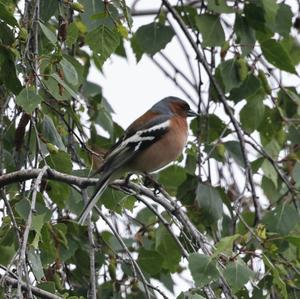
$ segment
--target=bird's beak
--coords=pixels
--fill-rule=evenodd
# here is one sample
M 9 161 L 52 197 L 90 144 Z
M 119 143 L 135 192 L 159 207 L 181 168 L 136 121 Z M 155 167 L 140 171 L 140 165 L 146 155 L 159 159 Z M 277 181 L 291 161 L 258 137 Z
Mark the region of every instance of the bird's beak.
M 194 111 L 190 109 L 190 110 L 187 111 L 187 116 L 190 117 L 196 117 L 200 115 Z

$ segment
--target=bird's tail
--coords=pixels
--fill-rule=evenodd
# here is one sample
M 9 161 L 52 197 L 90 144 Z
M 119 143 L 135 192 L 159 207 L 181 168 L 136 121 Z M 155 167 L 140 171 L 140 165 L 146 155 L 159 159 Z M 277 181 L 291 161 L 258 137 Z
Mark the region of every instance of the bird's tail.
M 84 208 L 79 217 L 78 223 L 81 225 L 83 225 L 84 224 L 87 217 L 93 208 L 96 204 L 97 201 L 102 194 L 105 190 L 110 181 L 110 175 L 106 176 L 101 178 L 100 179 L 96 186 L 96 189 L 93 195 L 86 204 Z

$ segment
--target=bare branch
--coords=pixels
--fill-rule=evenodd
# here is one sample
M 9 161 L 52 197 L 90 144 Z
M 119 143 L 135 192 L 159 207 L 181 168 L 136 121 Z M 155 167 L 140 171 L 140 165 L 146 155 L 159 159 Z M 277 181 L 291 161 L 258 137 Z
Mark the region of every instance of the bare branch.
M 96 279 L 95 260 L 95 245 L 93 233 L 93 224 L 91 220 L 91 212 L 88 217 L 88 222 L 87 220 L 88 228 L 89 248 L 89 252 L 90 272 L 90 284 L 91 282 L 90 291 L 90 298 L 92 299 L 96 299 L 97 297 Z M 88 196 L 87 191 L 88 190 L 84 189 L 82 191 L 82 195 L 85 203 L 89 202 L 88 201 Z
M 21 246 L 21 242 L 20 231 L 19 229 L 13 213 L 13 211 L 9 201 L 6 196 L 3 189 L 0 189 L 0 196 L 4 201 L 7 211 L 7 213 L 11 220 L 18 240 L 19 246 Z
M 95 208 L 97 212 L 100 216 L 106 223 L 109 227 L 119 242 L 122 247 L 125 251 L 132 262 L 140 277 L 144 286 L 145 292 L 147 299 L 151 299 L 150 294 L 148 288 L 149 283 L 147 281 L 141 269 L 137 263 L 132 256 L 128 248 L 124 242 L 122 238 L 114 227 L 109 220 L 96 205 Z
M 33 294 L 40 297 L 40 298 L 49 299 L 62 299 L 63 297 L 58 296 L 54 294 L 52 294 L 46 291 L 41 289 L 34 286 L 29 286 L 30 290 L 32 293 Z M 18 279 L 11 277 L 6 275 L 3 279 L 5 284 L 6 284 L 14 288 L 16 288 L 18 285 Z M 28 291 L 28 287 L 25 282 L 22 282 L 21 280 L 21 289 L 24 291 Z
M 161 222 L 166 228 L 174 240 L 176 242 L 182 253 L 185 258 L 188 258 L 188 253 L 178 238 L 174 233 L 171 228 L 171 226 L 163 216 L 151 205 L 145 200 L 141 197 L 143 196 L 136 195 L 137 199 L 145 204 L 149 210 L 150 210 L 158 217 Z
M 22 245 L 20 249 L 18 267 L 18 294 L 19 298 L 22 298 L 21 290 L 22 284 L 21 280 L 22 278 L 22 269 L 23 267 L 26 274 L 27 270 L 26 261 L 25 262 L 26 256 L 26 250 L 28 238 L 32 222 L 32 215 L 35 209 L 37 193 L 38 192 L 38 188 L 41 183 L 42 179 L 48 168 L 48 166 L 44 166 L 42 170 L 40 172 L 35 182 L 33 192 L 31 205 L 26 223 L 23 236 Z M 30 283 L 27 278 L 26 284 L 27 282 L 27 290 L 29 294 L 30 299 L 32 296 L 31 292 Z
M 55 170 L 48 168 L 46 172 L 43 177 L 44 179 L 48 179 L 62 182 L 77 186 L 81 188 L 86 188 L 84 187 L 95 185 L 98 180 L 95 178 L 78 177 L 69 174 L 61 173 Z M 40 169 L 23 169 L 17 171 L 6 174 L 0 176 L 0 188 L 2 188 L 6 185 L 10 184 L 24 181 L 36 178 L 42 170 Z

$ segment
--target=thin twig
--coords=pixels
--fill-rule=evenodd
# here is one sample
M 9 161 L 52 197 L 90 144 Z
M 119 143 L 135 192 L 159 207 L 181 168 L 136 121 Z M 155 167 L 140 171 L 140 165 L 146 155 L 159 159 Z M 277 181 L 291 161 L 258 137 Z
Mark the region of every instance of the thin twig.
M 188 253 L 178 238 L 174 233 L 171 228 L 171 226 L 169 222 L 151 205 L 141 196 L 137 195 L 135 195 L 139 201 L 143 202 L 148 208 L 150 210 L 158 217 L 161 222 L 166 228 L 170 234 L 171 236 L 177 244 L 180 249 L 182 253 L 185 258 L 188 258 L 189 254 Z
M 44 166 L 42 170 L 40 172 L 35 182 L 32 197 L 31 205 L 27 219 L 25 227 L 23 236 L 22 245 L 20 249 L 18 267 L 18 285 L 17 290 L 19 298 L 22 298 L 21 287 L 22 289 L 22 281 L 21 283 L 22 275 L 22 269 L 23 267 L 26 274 L 26 270 L 27 271 L 25 258 L 26 260 L 26 250 L 28 238 L 32 222 L 32 217 L 35 210 L 36 200 L 39 185 L 41 184 L 42 179 L 48 168 L 48 166 Z M 27 290 L 29 293 L 30 298 L 32 298 L 31 290 L 29 281 L 26 281 L 27 285 Z
M 39 298 L 50 299 L 62 299 L 63 297 L 58 296 L 54 294 L 48 292 L 37 287 L 33 286 L 29 286 L 29 288 L 28 290 L 28 286 L 25 282 L 21 281 L 21 289 L 28 292 L 30 290 L 31 293 L 39 297 Z M 19 282 L 19 280 L 15 278 L 9 276 L 5 276 L 4 279 L 4 283 L 14 288 L 15 288 L 18 286 Z M 20 298 L 22 297 L 17 297 Z
M 3 200 L 7 210 L 7 213 L 11 220 L 13 225 L 14 230 L 15 230 L 19 246 L 21 245 L 21 242 L 20 231 L 14 216 L 12 208 L 8 199 L 7 198 L 5 193 L 3 189 L 0 189 L 0 195 Z
M 95 245 L 93 231 L 93 224 L 91 220 L 91 218 L 92 214 L 90 213 L 87 220 L 88 228 L 89 248 L 89 252 L 90 272 L 90 294 L 89 298 L 94 299 L 98 298 L 97 297 L 97 290 L 96 279 L 95 258 Z M 85 187 L 82 191 L 82 195 L 85 203 L 89 202 L 88 201 L 88 196 L 86 188 Z
M 148 283 L 141 269 L 137 263 L 132 256 L 128 248 L 124 242 L 122 238 L 114 227 L 109 220 L 96 205 L 95 208 L 97 212 L 100 216 L 106 223 L 109 227 L 117 239 L 124 250 L 125 251 L 132 262 L 139 275 L 144 286 L 146 297 L 149 299 L 151 298 L 150 295 L 148 287 Z
M 286 177 L 281 171 L 277 164 L 274 160 L 262 147 L 255 143 L 248 140 L 246 140 L 246 144 L 247 142 L 254 149 L 263 156 L 270 162 L 277 173 L 281 179 L 286 185 L 290 192 L 294 195 L 295 191 L 293 187 Z
M 163 52 L 159 52 L 159 53 L 164 60 L 172 67 L 176 74 L 177 74 L 181 75 L 184 80 L 195 90 L 197 90 L 197 86 L 192 82 L 191 81 L 179 68 L 175 65 L 173 61 L 171 61 L 169 57 Z M 195 101 L 194 104 L 196 104 Z
M 173 76 L 167 71 L 165 67 L 163 67 L 161 63 L 158 62 L 156 58 L 152 57 L 151 58 L 153 62 L 165 75 L 167 77 L 173 81 L 173 82 L 184 94 L 191 102 L 194 102 L 193 98 L 185 89 L 185 88 L 180 85 L 177 80 L 175 76 Z

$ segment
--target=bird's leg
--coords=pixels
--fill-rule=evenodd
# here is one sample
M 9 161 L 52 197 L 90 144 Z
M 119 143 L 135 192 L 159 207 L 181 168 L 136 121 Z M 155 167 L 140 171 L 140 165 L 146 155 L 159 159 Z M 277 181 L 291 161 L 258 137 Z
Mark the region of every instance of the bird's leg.
M 122 188 L 126 191 L 130 193 L 131 191 L 130 187 L 129 189 L 130 177 L 135 173 L 128 173 L 126 177 L 125 176 L 124 186 Z
M 125 179 L 125 185 L 128 186 L 129 185 L 130 177 L 135 173 L 128 173 Z
M 154 189 L 154 194 L 157 195 L 157 194 L 161 193 L 161 187 L 162 187 L 160 183 L 156 181 L 154 177 L 147 173 L 143 173 L 144 175 L 144 185 L 147 187 L 153 187 Z

